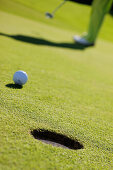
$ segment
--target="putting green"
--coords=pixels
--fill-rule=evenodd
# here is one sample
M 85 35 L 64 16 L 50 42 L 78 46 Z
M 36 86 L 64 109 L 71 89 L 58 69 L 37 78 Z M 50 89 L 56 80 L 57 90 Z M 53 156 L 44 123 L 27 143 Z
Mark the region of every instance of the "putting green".
M 83 48 L 73 43 L 72 36 L 75 34 L 79 34 L 86 30 L 89 18 L 90 11 L 90 7 L 76 4 L 69 2 L 57 12 L 55 18 L 51 20 L 46 19 L 44 15 L 46 11 L 51 11 L 59 2 L 50 0 L 46 1 L 26 0 L 0 0 L 0 68 L 1 72 L 0 77 L 0 169 L 19 169 L 94 169 L 113 169 L 113 110 L 113 38 L 113 21 L 111 16 L 107 16 L 99 36 L 96 46 L 88 48 Z M 84 149 L 76 150 L 70 150 L 49 145 L 36 140 L 30 133 L 33 129 L 41 128 L 65 135 L 73 139 L 76 139 L 84 145 Z M 13 82 L 12 80 L 13 74 L 18 70 L 23 70 L 27 72 L 29 80 L 26 85 L 19 89 L 10 88 Z

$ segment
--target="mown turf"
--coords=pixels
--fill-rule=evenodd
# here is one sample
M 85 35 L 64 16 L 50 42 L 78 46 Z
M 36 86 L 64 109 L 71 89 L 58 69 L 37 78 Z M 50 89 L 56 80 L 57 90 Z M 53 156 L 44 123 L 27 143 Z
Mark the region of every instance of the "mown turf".
M 54 20 L 47 20 L 44 15 L 45 12 L 53 9 L 59 2 L 50 0 L 46 1 L 26 0 L 20 0 L 16 1 L 8 0 L 0 0 L 0 71 L 1 69 L 0 78 L 0 169 L 74 169 L 113 169 L 113 80 L 113 24 L 112 17 L 107 16 L 99 37 L 96 47 L 92 47 L 85 49 L 81 49 L 80 47 L 73 44 L 72 37 L 75 34 L 80 33 L 86 29 L 89 17 L 90 7 L 80 5 L 69 2 L 58 12 Z M 84 149 L 74 151 L 61 148 L 57 148 L 50 145 L 44 144 L 40 141 L 38 141 L 31 136 L 30 131 L 38 128 L 42 128 L 64 134 L 71 138 L 79 140 L 84 146 Z M 21 89 L 15 89 L 7 86 L 13 83 L 12 79 L 13 73 L 18 70 L 23 70 L 27 72 L 29 77 L 28 83 Z

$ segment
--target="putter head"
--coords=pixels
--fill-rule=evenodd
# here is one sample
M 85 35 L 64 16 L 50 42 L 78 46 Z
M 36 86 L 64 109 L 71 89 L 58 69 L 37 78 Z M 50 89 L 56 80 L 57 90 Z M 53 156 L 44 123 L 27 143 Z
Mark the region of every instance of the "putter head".
M 45 14 L 47 18 L 51 18 L 50 19 L 54 17 L 53 14 L 52 14 L 48 12 L 45 13 Z

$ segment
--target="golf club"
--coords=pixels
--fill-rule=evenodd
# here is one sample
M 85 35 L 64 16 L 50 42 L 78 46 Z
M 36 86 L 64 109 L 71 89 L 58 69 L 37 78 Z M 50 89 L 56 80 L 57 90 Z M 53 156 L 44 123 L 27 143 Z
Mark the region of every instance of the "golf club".
M 55 8 L 52 13 L 46 12 L 45 14 L 47 18 L 53 18 L 55 13 L 61 6 L 65 4 L 66 1 L 67 1 L 69 0 L 64 0 L 61 4 L 60 2 L 60 5 Z

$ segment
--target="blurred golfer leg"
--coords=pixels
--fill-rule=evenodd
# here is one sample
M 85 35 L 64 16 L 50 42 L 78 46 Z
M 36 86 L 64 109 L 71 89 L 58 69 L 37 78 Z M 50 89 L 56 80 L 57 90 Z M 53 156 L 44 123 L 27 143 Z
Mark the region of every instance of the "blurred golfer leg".
M 90 42 L 95 42 L 100 29 L 104 19 L 106 13 L 109 11 L 112 4 L 113 0 L 94 0 L 92 6 L 92 10 L 90 20 L 88 31 L 87 35 L 86 36 L 86 40 L 88 40 Z
M 113 0 L 94 0 L 92 6 L 92 10 L 90 20 L 88 31 L 86 34 L 87 35 L 81 36 L 83 37 L 74 36 L 74 40 L 79 43 L 85 45 L 94 45 L 95 42 L 100 29 L 104 19 L 106 13 L 109 11 L 112 4 Z

